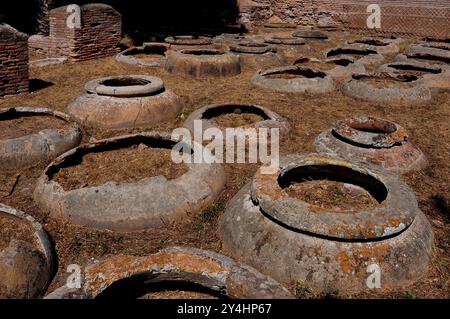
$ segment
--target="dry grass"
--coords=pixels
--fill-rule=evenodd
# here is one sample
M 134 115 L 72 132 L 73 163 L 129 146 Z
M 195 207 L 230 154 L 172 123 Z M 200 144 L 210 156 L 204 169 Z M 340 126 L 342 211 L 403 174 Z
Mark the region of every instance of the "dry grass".
M 430 165 L 426 170 L 405 175 L 405 180 L 415 191 L 421 209 L 427 216 L 433 226 L 435 237 L 435 254 L 429 273 L 421 280 L 412 286 L 380 295 L 374 294 L 345 297 L 375 297 L 402 298 L 408 295 L 421 298 L 450 298 L 449 264 L 450 260 L 450 197 L 450 163 L 448 159 L 450 155 L 450 93 L 436 95 L 431 103 L 425 106 L 378 105 L 345 97 L 338 91 L 323 95 L 316 95 L 276 93 L 253 86 L 250 80 L 256 70 L 244 70 L 240 76 L 222 79 L 193 79 L 183 75 L 170 74 L 159 68 L 146 69 L 117 64 L 111 57 L 93 61 L 55 66 L 31 70 L 31 77 L 54 83 L 54 85 L 27 95 L 0 100 L 0 107 L 23 105 L 42 106 L 63 111 L 71 100 L 83 93 L 84 84 L 89 80 L 99 77 L 126 74 L 148 74 L 162 77 L 167 88 L 174 90 L 184 100 L 185 110 L 179 118 L 171 122 L 159 124 L 146 129 L 168 131 L 180 126 L 188 113 L 205 105 L 216 103 L 231 103 L 258 104 L 269 108 L 287 118 L 291 125 L 291 133 L 281 143 L 281 154 L 314 152 L 313 142 L 316 136 L 328 128 L 339 119 L 357 115 L 369 115 L 384 118 L 399 123 L 408 130 L 412 139 L 429 157 Z M 104 231 L 91 230 L 52 219 L 34 204 L 31 196 L 35 182 L 43 168 L 42 166 L 22 171 L 17 185 L 12 195 L 3 197 L 0 201 L 23 210 L 37 218 L 49 232 L 55 242 L 59 260 L 59 270 L 50 289 L 54 289 L 65 282 L 67 275 L 65 271 L 68 264 L 86 264 L 93 258 L 100 258 L 120 253 L 139 255 L 153 253 L 164 247 L 175 245 L 188 245 L 221 252 L 221 243 L 217 233 L 217 220 L 223 212 L 223 207 L 214 210 L 213 218 L 192 217 L 183 224 L 170 225 L 156 230 L 122 234 Z M 227 187 L 219 201 L 226 202 L 244 185 L 250 180 L 258 165 L 225 165 L 228 181 Z M 85 142 L 92 136 L 100 138 L 138 130 L 115 132 L 91 130 L 85 136 Z M 2 175 L 0 182 L 8 185 L 18 175 L 17 171 Z M 331 43 L 318 43 L 316 56 L 320 56 L 320 50 L 335 46 Z M 339 42 L 347 36 L 339 34 Z

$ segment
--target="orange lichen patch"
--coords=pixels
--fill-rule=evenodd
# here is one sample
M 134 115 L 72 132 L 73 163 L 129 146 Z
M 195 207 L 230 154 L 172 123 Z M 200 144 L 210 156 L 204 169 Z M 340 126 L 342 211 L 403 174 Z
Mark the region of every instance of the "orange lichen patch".
M 353 270 L 354 266 L 353 260 L 353 256 L 348 256 L 345 252 L 341 251 L 340 251 L 337 257 L 337 261 L 340 263 L 341 269 L 344 272 L 350 272 Z
M 215 261 L 207 257 L 192 255 L 192 254 L 172 252 L 162 252 L 146 257 L 136 257 L 123 255 L 119 255 L 98 263 L 89 268 L 86 273 L 86 278 L 88 278 L 86 285 L 87 290 L 96 294 L 102 289 L 121 279 L 130 277 L 136 274 L 141 274 L 153 270 L 157 273 L 163 269 L 168 269 L 173 268 L 184 272 L 202 274 L 206 272 L 209 275 L 213 276 L 222 272 L 226 272 L 229 270 Z
M 392 219 L 394 220 L 389 220 L 384 223 L 381 230 L 379 229 L 379 225 L 372 221 L 367 221 L 363 224 L 350 225 L 344 222 L 340 223 L 341 224 L 335 226 L 330 229 L 330 235 L 336 236 L 344 234 L 346 238 L 351 238 L 358 234 L 363 238 L 368 239 L 373 239 L 378 238 L 382 235 L 389 229 L 397 229 L 401 226 L 402 222 L 397 219 Z
M 364 234 L 366 238 L 376 238 L 377 236 L 375 229 L 377 225 L 372 221 L 367 221 L 362 229 L 362 233 Z
M 388 135 L 386 139 L 387 142 L 401 142 L 405 141 L 408 137 L 408 135 L 406 131 L 403 127 L 398 127 L 396 131 Z
M 340 251 L 336 257 L 336 259 L 339 263 L 342 271 L 348 273 L 354 271 L 358 274 L 365 275 L 365 270 L 368 264 L 375 262 L 380 264 L 389 253 L 389 249 L 388 245 L 383 244 L 381 245 L 366 245 L 359 247 L 351 247 L 350 252 Z

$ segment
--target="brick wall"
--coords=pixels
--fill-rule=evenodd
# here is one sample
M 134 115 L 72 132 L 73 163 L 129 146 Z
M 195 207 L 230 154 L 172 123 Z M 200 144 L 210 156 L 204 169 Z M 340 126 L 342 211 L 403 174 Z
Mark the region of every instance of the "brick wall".
M 37 50 L 42 50 L 52 57 L 66 57 L 71 61 L 79 61 L 114 55 L 119 51 L 119 45 L 122 33 L 122 24 L 121 15 L 110 6 L 103 4 L 86 4 L 81 7 L 81 28 L 68 28 L 67 21 L 71 13 L 67 11 L 67 6 L 56 8 L 50 12 L 50 33 L 48 37 L 38 36 L 34 36 L 30 37 L 29 44 L 30 49 Z
M 13 95 L 28 92 L 29 86 L 28 63 L 28 48 L 27 44 L 28 36 L 5 24 L 0 24 L 0 96 Z
M 251 23 L 256 24 L 273 21 L 280 21 L 302 25 L 314 25 L 320 22 L 320 21 L 329 19 L 331 8 L 334 1 L 330 0 L 238 0 L 238 4 L 240 11 L 241 18 L 247 25 Z
M 367 30 L 366 22 L 368 15 L 366 11 L 368 4 L 379 4 L 382 11 L 382 33 L 389 33 L 437 37 L 448 37 L 450 33 L 450 0 L 436 0 L 432 1 L 424 0 L 238 0 L 241 14 L 241 20 L 245 20 L 247 25 L 263 23 L 273 19 L 301 25 L 312 25 L 332 23 L 338 23 L 349 29 L 358 29 Z
M 436 0 L 432 1 L 418 0 L 382 0 L 376 1 L 370 0 L 350 1 L 346 1 L 337 1 L 339 5 L 332 9 L 335 18 L 348 28 L 353 29 L 367 30 L 367 18 L 368 14 L 366 13 L 367 5 L 373 3 L 379 4 L 381 9 L 381 29 L 376 31 L 380 33 L 389 33 L 420 36 L 439 37 L 450 37 L 450 0 Z

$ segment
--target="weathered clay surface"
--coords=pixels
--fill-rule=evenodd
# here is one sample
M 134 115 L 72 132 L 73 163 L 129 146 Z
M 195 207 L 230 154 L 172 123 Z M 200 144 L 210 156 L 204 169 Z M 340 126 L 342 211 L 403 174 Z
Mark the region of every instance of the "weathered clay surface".
M 83 287 L 77 291 L 63 287 L 47 296 L 46 299 L 86 298 L 92 298 L 101 297 L 113 283 L 138 276 L 142 277 L 142 284 L 157 284 L 162 281 L 188 282 L 200 285 L 224 297 L 232 298 L 271 299 L 292 299 L 292 295 L 288 290 L 272 279 L 260 273 L 251 267 L 238 263 L 227 257 L 213 252 L 192 248 L 172 247 L 155 254 L 143 257 L 136 257 L 121 255 L 101 261 L 87 268 Z
M 255 43 L 253 42 L 260 43 L 264 43 L 264 38 L 262 35 L 254 34 L 241 34 L 227 33 L 223 33 L 213 38 L 213 44 L 217 46 L 220 46 L 225 47 L 229 49 L 230 46 L 235 46 L 239 44 L 240 43 L 249 43 L 247 42 Z
M 175 73 L 184 73 L 196 77 L 212 76 L 217 77 L 240 75 L 241 69 L 239 59 L 234 55 L 222 50 L 214 49 L 187 49 L 189 50 L 173 51 L 167 51 L 167 57 L 166 70 Z
M 427 47 L 444 50 L 450 50 L 450 42 L 448 38 L 446 39 L 440 39 L 442 40 L 436 39 L 424 39 L 426 40 L 419 43 L 422 46 Z
M 0 204 L 0 214 L 4 214 L 11 218 L 17 218 L 28 224 L 33 231 L 35 236 L 35 243 L 31 243 L 20 240 L 11 240 L 9 246 L 0 252 L 0 298 L 14 299 L 35 298 L 41 297 L 51 280 L 54 259 L 53 250 L 47 235 L 40 224 L 35 221 L 32 217 L 5 205 Z
M 410 141 L 405 129 L 395 123 L 371 117 L 360 116 L 338 122 L 333 128 L 320 134 L 315 141 L 317 151 L 336 154 L 340 156 L 348 157 L 382 166 L 384 169 L 399 173 L 422 169 L 427 166 L 428 162 L 422 151 Z M 358 130 L 352 127 L 359 127 L 365 130 L 370 129 L 376 129 L 382 131 L 386 133 L 374 133 Z
M 336 239 L 357 240 L 384 238 L 399 233 L 409 226 L 413 221 L 418 209 L 414 194 L 407 186 L 398 181 L 397 176 L 386 173 L 378 167 L 367 167 L 337 158 L 331 155 L 325 156 L 314 155 L 291 157 L 282 166 L 279 172 L 272 174 L 266 174 L 258 171 L 253 179 L 251 193 L 253 201 L 258 204 L 265 213 L 274 219 L 296 230 Z M 337 213 L 333 211 L 316 207 L 300 200 L 290 197 L 279 183 L 280 179 L 290 172 L 300 169 L 308 173 L 320 172 L 326 175 L 334 175 L 336 170 L 346 171 L 350 170 L 352 174 L 359 177 L 351 177 L 349 173 L 339 172 L 349 178 L 353 178 L 357 182 L 363 184 L 364 182 L 374 188 L 380 194 L 378 200 L 383 202 L 378 206 L 351 213 L 347 212 Z M 384 193 L 387 189 L 388 193 L 386 199 Z
M 288 66 L 286 67 L 281 67 L 257 72 L 252 79 L 253 84 L 266 88 L 281 92 L 300 93 L 322 94 L 333 91 L 335 88 L 334 80 L 325 72 L 312 69 L 295 66 Z M 271 75 L 294 72 L 300 72 L 316 75 L 312 77 L 308 77 L 300 75 L 298 77 L 286 79 L 282 78 L 268 78 L 267 76 Z
M 113 129 L 118 129 L 140 127 L 162 122 L 175 118 L 181 111 L 183 107 L 181 100 L 174 92 L 166 88 L 160 78 L 149 76 L 134 75 L 136 76 L 123 76 L 103 78 L 91 81 L 86 84 L 86 93 L 82 95 L 69 104 L 67 108 L 69 114 L 73 115 L 77 120 L 85 125 Z M 111 80 L 120 80 L 129 78 L 135 79 L 139 81 L 143 80 L 143 85 L 109 86 L 102 84 L 106 81 Z
M 327 40 L 328 38 L 328 36 L 323 32 L 315 30 L 301 30 L 293 32 L 292 36 L 295 37 L 302 38 L 310 40 Z
M 199 37 L 188 35 L 184 36 L 172 36 L 165 38 L 165 42 L 170 44 L 173 45 L 207 45 L 212 43 L 212 39 L 208 37 Z
M 365 73 L 366 70 L 363 64 L 359 62 L 355 62 L 355 59 L 350 57 L 344 58 L 345 57 L 337 58 L 329 58 L 323 61 L 315 58 L 309 58 L 305 57 L 303 58 L 299 58 L 294 61 L 294 65 L 300 67 L 304 66 L 307 67 L 305 64 L 310 62 L 327 64 L 336 65 L 335 67 L 327 71 L 327 73 L 331 78 L 337 82 L 341 82 L 348 79 L 354 74 L 358 74 Z
M 277 49 L 272 45 L 267 44 L 259 41 L 242 41 L 230 46 L 230 51 L 235 55 L 239 57 L 240 64 L 245 67 L 253 68 L 266 65 L 275 66 L 281 65 L 285 63 L 285 59 L 277 53 Z
M 392 55 L 396 54 L 400 52 L 400 48 L 399 45 L 404 41 L 401 39 L 395 39 L 383 38 L 381 39 L 367 37 L 348 42 L 351 45 L 356 44 L 360 47 L 365 48 L 376 51 L 381 54 L 388 55 Z
M 265 30 L 263 31 L 274 32 L 279 32 L 285 30 L 290 30 L 295 29 L 297 28 L 297 24 L 293 23 L 287 23 L 282 21 L 278 21 L 272 22 L 274 21 L 267 21 L 269 22 L 263 24 L 263 26 Z
M 220 233 L 225 251 L 284 284 L 300 283 L 318 293 L 355 293 L 368 290 L 367 281 L 368 276 L 367 267 L 375 262 L 381 269 L 381 291 L 405 286 L 417 280 L 426 272 L 432 251 L 433 236 L 430 224 L 418 207 L 413 193 L 408 187 L 395 177 L 374 166 L 366 166 L 337 159 L 331 155 L 293 155 L 282 159 L 280 171 L 284 172 L 300 165 L 345 165 L 380 179 L 388 188 L 388 197 L 377 212 L 339 213 L 314 212 L 309 204 L 292 198 L 290 199 L 272 175 L 261 175 L 259 171 L 251 184 L 244 187 L 229 203 L 226 211 L 220 223 Z M 330 232 L 334 229 L 349 230 L 328 235 L 321 226 L 326 219 Z M 254 189 L 257 187 L 271 191 L 263 195 Z M 336 240 L 336 235 L 341 236 L 341 240 Z M 313 224 L 308 221 L 317 220 Z
M 425 60 L 433 59 L 434 60 L 449 64 L 450 62 L 450 51 L 445 49 L 441 49 L 433 47 L 425 46 L 418 44 L 414 44 L 407 49 L 404 54 L 409 58 Z
M 166 58 L 164 53 L 169 49 L 170 45 L 166 43 L 144 43 L 143 46 L 130 48 L 120 53 L 116 57 L 116 62 L 123 63 L 133 65 L 141 67 L 160 67 L 164 66 L 166 62 Z M 162 55 L 161 57 L 149 58 L 142 58 L 136 57 L 133 55 L 142 54 L 148 54 L 154 52 Z
M 406 78 L 405 76 L 386 73 L 374 73 L 370 74 L 357 74 L 343 84 L 342 89 L 343 94 L 355 98 L 385 105 L 391 103 L 400 103 L 417 105 L 426 103 L 432 99 L 431 91 L 424 81 L 417 79 L 410 82 L 405 82 Z M 361 81 L 362 79 L 371 77 L 381 79 L 392 79 L 401 83 L 405 84 L 406 87 L 375 87 Z M 411 78 L 415 78 L 412 75 Z
M 190 114 L 183 125 L 186 128 L 193 132 L 194 130 L 194 121 L 201 120 L 203 130 L 217 126 L 213 123 L 208 115 L 211 111 L 220 113 L 223 108 L 223 113 L 233 113 L 237 108 L 243 113 L 250 113 L 257 114 L 263 117 L 263 121 L 253 124 L 248 125 L 242 128 L 280 128 L 280 135 L 284 135 L 288 133 L 290 129 L 288 121 L 276 113 L 264 107 L 256 105 L 248 105 L 228 103 L 229 104 L 215 104 L 206 106 L 196 110 Z M 226 128 L 221 127 L 220 129 L 225 130 Z
M 50 115 L 67 122 L 67 128 L 63 130 L 48 128 L 34 134 L 7 140 L 0 140 L 0 170 L 10 170 L 28 167 L 40 162 L 47 162 L 52 160 L 59 155 L 72 148 L 78 146 L 81 141 L 82 135 L 80 127 L 67 115 L 63 113 L 44 108 L 18 107 L 10 108 L 0 109 L 0 117 L 13 114 L 34 115 Z
M 96 152 L 104 146 L 125 143 L 132 145 L 148 142 L 150 146 L 157 141 L 163 141 L 176 143 L 179 141 L 171 139 L 169 133 L 144 133 L 108 139 L 81 146 L 66 153 L 48 166 L 39 179 L 34 194 L 34 200 L 54 217 L 66 219 L 74 223 L 88 227 L 121 231 L 130 231 L 158 227 L 165 223 L 187 218 L 189 214 L 197 213 L 212 203 L 221 192 L 225 184 L 225 174 L 220 164 L 187 164 L 189 171 L 185 174 L 171 181 L 162 176 L 149 177 L 133 183 L 123 183 L 109 182 L 100 186 L 84 188 L 66 191 L 56 182 L 52 179 L 52 175 L 59 166 L 76 157 L 91 152 Z
M 276 47 L 277 52 L 286 59 L 293 59 L 297 58 L 301 55 L 307 54 L 311 54 L 313 51 L 309 45 L 307 45 L 305 40 L 300 38 L 293 37 L 273 36 L 265 39 L 265 42 L 272 45 Z
M 412 71 L 418 72 L 422 73 L 421 77 L 428 87 L 433 90 L 440 92 L 450 91 L 450 67 L 446 67 L 442 65 L 432 64 L 425 62 L 419 61 L 412 59 L 406 59 L 402 62 L 396 62 L 384 65 L 380 67 L 379 72 L 388 72 L 394 74 L 407 74 Z
M 325 58 L 345 58 L 352 57 L 358 62 L 362 64 L 366 67 L 377 67 L 384 63 L 385 59 L 377 50 L 369 48 L 366 45 L 354 43 L 356 44 L 345 45 L 337 48 L 330 49 L 325 52 Z

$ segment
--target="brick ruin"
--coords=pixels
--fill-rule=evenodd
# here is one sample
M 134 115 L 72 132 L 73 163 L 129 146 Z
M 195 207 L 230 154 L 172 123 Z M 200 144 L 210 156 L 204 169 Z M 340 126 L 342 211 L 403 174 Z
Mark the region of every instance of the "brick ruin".
M 10 95 L 14 95 L 28 92 L 29 86 L 28 61 L 28 47 L 27 43 L 28 37 L 26 34 L 20 32 L 8 25 L 0 23 L 0 97 Z
M 120 13 L 110 6 L 103 4 L 87 4 L 80 7 L 81 15 L 81 26 L 69 27 L 67 22 L 73 13 L 67 6 L 57 8 L 50 11 L 50 31 L 49 36 L 35 35 L 30 37 L 29 44 L 30 50 L 46 53 L 48 57 L 66 57 L 70 61 L 81 61 L 118 54 L 122 33 L 122 19 Z
M 248 26 L 266 22 L 285 22 L 303 25 L 337 24 L 349 29 L 354 29 L 368 31 L 366 23 L 368 15 L 366 11 L 369 4 L 379 4 L 382 11 L 382 28 L 376 32 L 433 37 L 447 37 L 450 33 L 450 25 L 448 21 L 450 14 L 450 0 L 436 0 L 431 2 L 424 0 L 380 0 L 376 1 L 370 0 L 238 0 L 241 22 Z

